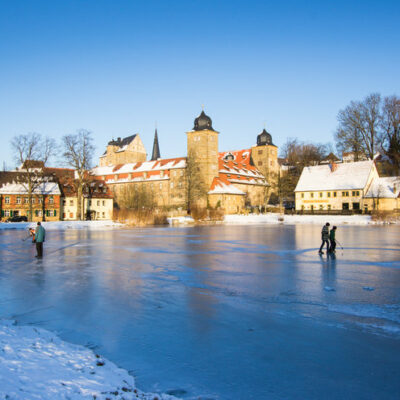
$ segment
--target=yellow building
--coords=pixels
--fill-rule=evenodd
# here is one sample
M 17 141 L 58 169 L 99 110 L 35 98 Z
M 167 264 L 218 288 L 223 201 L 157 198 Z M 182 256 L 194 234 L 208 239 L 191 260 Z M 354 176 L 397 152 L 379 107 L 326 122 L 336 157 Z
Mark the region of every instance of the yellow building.
M 322 212 L 331 211 L 368 212 L 377 209 L 377 202 L 378 198 L 382 208 L 393 210 L 398 207 L 398 193 L 400 186 L 394 189 L 394 181 L 399 178 L 379 178 L 375 163 L 371 160 L 364 161 L 341 163 L 335 163 L 306 167 L 303 170 L 295 190 L 295 203 L 296 211 L 310 212 L 317 211 Z M 388 188 L 392 182 L 392 189 Z
M 102 166 L 122 164 L 130 162 L 139 162 L 146 161 L 146 151 L 142 141 L 138 134 L 133 135 L 122 139 L 120 137 L 116 140 L 113 140 L 108 143 L 105 153 L 100 157 L 99 161 L 99 165 Z

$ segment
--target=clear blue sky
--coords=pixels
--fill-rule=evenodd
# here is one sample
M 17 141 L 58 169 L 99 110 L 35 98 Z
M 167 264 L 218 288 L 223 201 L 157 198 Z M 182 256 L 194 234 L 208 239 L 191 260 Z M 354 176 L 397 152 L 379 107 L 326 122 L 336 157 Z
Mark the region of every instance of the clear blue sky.
M 111 138 L 139 133 L 150 155 L 157 120 L 161 154 L 164 158 L 186 155 L 186 131 L 193 127 L 193 120 L 201 111 L 201 104 L 212 119 L 214 128 L 220 132 L 220 151 L 251 147 L 265 124 L 277 145 L 282 145 L 288 137 L 323 143 L 333 141 L 337 112 L 351 101 L 376 91 L 385 95 L 400 94 L 399 66 L 400 62 L 400 1 L 300 1 L 126 1 L 120 0 L 40 1 L 0 0 L 0 132 L 2 140 L 0 160 L 14 168 L 9 142 L 14 135 L 34 131 L 57 138 L 83 128 L 93 131 L 96 145 L 96 161 Z

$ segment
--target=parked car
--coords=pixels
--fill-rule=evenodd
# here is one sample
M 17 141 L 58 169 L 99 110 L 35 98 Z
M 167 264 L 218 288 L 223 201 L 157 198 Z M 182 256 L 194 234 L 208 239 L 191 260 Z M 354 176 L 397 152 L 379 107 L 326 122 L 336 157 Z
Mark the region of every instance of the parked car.
M 26 222 L 28 221 L 27 216 L 15 216 L 8 218 L 7 222 Z

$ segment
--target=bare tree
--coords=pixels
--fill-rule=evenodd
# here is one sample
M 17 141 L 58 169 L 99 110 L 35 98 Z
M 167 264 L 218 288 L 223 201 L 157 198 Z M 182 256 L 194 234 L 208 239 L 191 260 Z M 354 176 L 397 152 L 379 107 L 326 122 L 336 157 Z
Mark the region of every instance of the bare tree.
M 277 185 L 277 192 L 280 206 L 282 206 L 284 201 L 294 202 L 294 191 L 300 176 L 304 167 L 308 166 L 317 165 L 322 160 L 323 160 L 327 152 L 331 149 L 330 145 L 317 144 L 300 142 L 298 139 L 289 138 L 281 149 L 281 155 L 285 160 L 288 168 L 280 173 Z
M 29 133 L 14 137 L 11 142 L 11 145 L 15 161 L 20 165 L 19 172 L 16 176 L 17 181 L 22 185 L 28 194 L 29 210 L 28 220 L 32 222 L 33 214 L 32 196 L 36 192 L 43 194 L 42 203 L 42 208 L 44 207 L 45 183 L 47 179 L 45 169 L 45 167 L 49 159 L 55 152 L 56 146 L 54 140 L 48 137 L 43 138 L 39 133 Z M 44 220 L 44 212 L 43 217 Z
M 363 101 L 353 101 L 345 108 L 338 113 L 338 126 L 335 135 L 336 144 L 338 149 L 342 151 L 350 151 L 354 152 L 356 161 L 359 155 L 363 153 L 372 159 L 376 152 L 379 140 L 381 119 L 381 115 L 380 111 L 381 105 L 381 96 L 377 93 L 369 94 Z
M 92 143 L 93 141 L 90 131 L 82 129 L 77 132 L 76 134 L 66 135 L 62 138 L 63 148 L 63 156 L 67 164 L 76 171 L 77 206 L 77 216 L 81 221 L 83 218 L 83 206 L 82 208 L 83 191 L 87 178 L 88 171 L 92 165 L 92 160 L 95 148 Z
M 400 98 L 396 96 L 388 96 L 390 97 L 385 97 L 382 109 L 381 126 L 382 130 L 381 137 L 381 146 L 384 152 L 389 159 L 393 167 L 393 173 L 397 175 L 400 174 Z
M 207 188 L 203 177 L 201 173 L 199 165 L 197 161 L 195 150 L 189 150 L 186 163 L 187 193 L 187 208 L 190 213 L 192 208 L 197 206 L 202 203 L 206 202 Z

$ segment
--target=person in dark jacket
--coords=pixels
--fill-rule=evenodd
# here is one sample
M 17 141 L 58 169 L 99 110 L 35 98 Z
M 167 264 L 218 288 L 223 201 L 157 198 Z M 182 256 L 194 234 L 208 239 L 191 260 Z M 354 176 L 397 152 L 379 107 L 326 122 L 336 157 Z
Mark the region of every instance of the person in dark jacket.
M 35 232 L 36 247 L 37 253 L 36 257 L 38 258 L 42 258 L 43 256 L 43 243 L 45 240 L 45 230 L 42 225 L 41 227 L 41 222 L 38 222 L 37 225 Z
M 327 251 L 328 253 L 329 249 L 329 227 L 330 225 L 328 221 L 323 227 L 321 233 L 322 244 L 321 245 L 319 251 L 320 254 L 324 254 L 322 250 L 325 243 L 326 243 Z
M 335 251 L 336 246 L 336 242 L 335 235 L 337 227 L 336 226 L 332 226 L 334 227 L 330 230 L 329 239 L 330 241 L 330 245 L 329 252 L 334 253 Z

